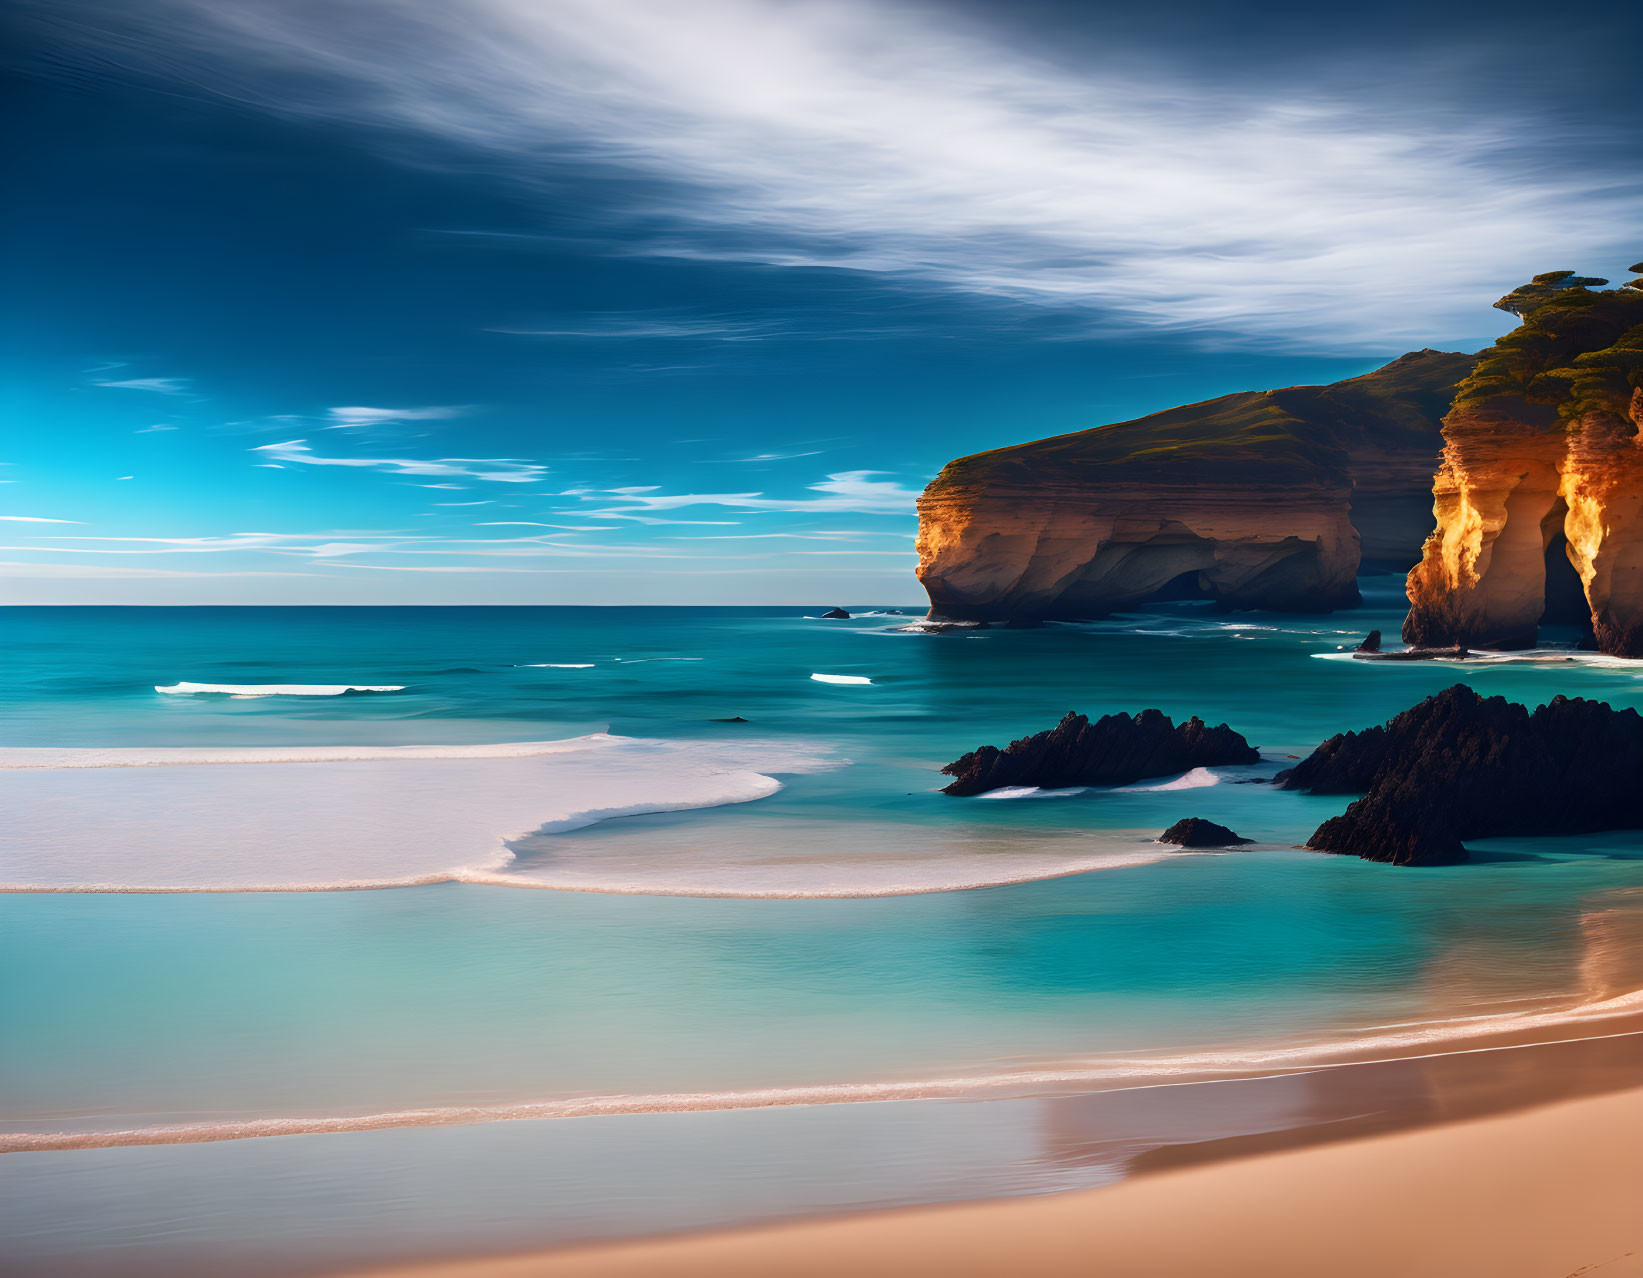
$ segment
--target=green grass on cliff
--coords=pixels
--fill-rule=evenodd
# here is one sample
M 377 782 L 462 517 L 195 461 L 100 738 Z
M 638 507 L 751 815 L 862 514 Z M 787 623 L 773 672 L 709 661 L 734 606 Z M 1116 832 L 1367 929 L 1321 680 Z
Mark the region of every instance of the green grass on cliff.
M 931 490 L 1007 486 L 1034 487 L 1047 481 L 1097 485 L 1168 484 L 1239 486 L 1254 481 L 1263 486 L 1316 483 L 1321 479 L 1345 482 L 1348 454 L 1365 446 L 1391 452 L 1438 447 L 1440 423 L 1458 385 L 1471 370 L 1475 356 L 1427 350 L 1407 355 L 1369 374 L 1330 385 L 1238 393 L 1120 423 L 967 456 L 950 462 Z
M 1498 308 L 1520 316 L 1522 323 L 1487 350 L 1456 396 L 1456 406 L 1479 407 L 1501 396 L 1555 407 L 1565 421 L 1600 410 L 1623 415 L 1634 391 L 1643 386 L 1643 280 L 1634 280 L 1617 289 L 1601 289 L 1607 280 L 1575 276 L 1570 270 L 1544 273 L 1495 303 Z

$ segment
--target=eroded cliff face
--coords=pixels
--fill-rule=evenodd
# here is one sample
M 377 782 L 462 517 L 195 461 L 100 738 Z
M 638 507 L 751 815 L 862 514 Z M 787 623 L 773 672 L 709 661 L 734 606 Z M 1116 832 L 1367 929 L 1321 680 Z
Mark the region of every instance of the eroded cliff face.
M 1589 288 L 1607 281 L 1578 279 L 1570 272 L 1551 272 L 1496 304 L 1522 317 L 1523 324 L 1485 353 L 1443 423 L 1444 449 L 1434 485 L 1435 528 L 1407 582 L 1411 609 L 1404 627 L 1404 640 L 1415 646 L 1532 647 L 1543 622 L 1589 623 L 1593 645 L 1610 655 L 1643 656 L 1643 387 L 1643 280 L 1600 293 Z
M 1401 571 L 1416 561 L 1431 523 L 1430 481 L 1440 448 L 1439 423 L 1476 357 L 1422 350 L 1370 374 L 1329 386 L 1242 393 L 1111 426 L 966 457 L 950 463 L 920 497 L 919 576 L 930 597 L 932 618 L 1020 621 L 1097 617 L 1153 598 L 1208 597 L 1229 608 L 1323 611 L 1356 603 L 1359 562 Z

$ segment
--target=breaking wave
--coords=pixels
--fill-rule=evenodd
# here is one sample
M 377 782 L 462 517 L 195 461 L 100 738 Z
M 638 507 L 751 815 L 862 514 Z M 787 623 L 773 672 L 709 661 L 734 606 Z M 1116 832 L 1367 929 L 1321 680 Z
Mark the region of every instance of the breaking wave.
M 1049 789 L 1033 786 L 1007 786 L 984 792 L 973 797 L 980 800 L 1007 800 L 1031 798 L 1046 798 L 1069 797 L 1087 792 L 1085 787 L 1072 787 Z
M 1518 666 L 1551 666 L 1565 669 L 1571 666 L 1583 666 L 1643 674 L 1643 661 L 1599 653 L 1556 648 L 1541 648 L 1509 651 L 1473 651 L 1465 657 L 1431 657 L 1414 664 L 1428 664 L 1470 668 L 1507 665 Z M 1349 662 L 1365 667 L 1403 667 L 1411 662 L 1360 659 L 1353 650 L 1310 653 L 1315 659 Z
M 1118 792 L 1127 793 L 1142 793 L 1175 791 L 1202 788 L 1218 785 L 1223 779 L 1209 768 L 1197 767 L 1179 776 L 1159 784 L 1149 785 L 1133 785 L 1119 788 Z
M 404 691 L 404 685 L 251 684 L 205 683 L 183 681 L 173 685 L 153 685 L 156 692 L 169 695 L 224 695 L 246 698 L 278 696 L 309 697 L 323 697 L 367 693 L 388 693 Z

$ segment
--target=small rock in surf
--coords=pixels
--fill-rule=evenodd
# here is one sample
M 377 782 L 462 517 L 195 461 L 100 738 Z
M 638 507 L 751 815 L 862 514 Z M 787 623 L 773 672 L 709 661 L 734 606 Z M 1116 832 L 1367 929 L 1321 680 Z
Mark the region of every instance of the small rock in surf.
M 1159 842 L 1173 844 L 1188 848 L 1211 847 L 1225 847 L 1247 844 L 1253 840 L 1243 838 L 1223 825 L 1199 818 L 1188 818 L 1176 822 L 1159 837 Z

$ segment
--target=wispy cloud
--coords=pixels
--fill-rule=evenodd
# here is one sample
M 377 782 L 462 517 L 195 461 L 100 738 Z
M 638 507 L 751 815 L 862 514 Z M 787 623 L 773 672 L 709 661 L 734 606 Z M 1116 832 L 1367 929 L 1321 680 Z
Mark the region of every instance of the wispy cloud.
M 282 463 L 316 466 L 371 469 L 399 475 L 463 477 L 490 482 L 529 483 L 542 479 L 549 469 L 545 465 L 516 459 L 443 458 L 437 459 L 340 457 L 316 455 L 305 440 L 298 439 L 258 446 L 251 450 Z
M 759 492 L 737 493 L 666 493 L 653 486 L 607 489 L 603 495 L 619 495 L 623 504 L 609 505 L 581 512 L 591 517 L 639 518 L 634 512 L 671 511 L 700 506 L 719 506 L 733 509 L 801 514 L 831 512 L 882 514 L 912 514 L 918 493 L 895 480 L 874 478 L 884 472 L 866 470 L 835 472 L 806 490 L 816 497 L 773 498 Z M 597 501 L 597 494 L 582 497 L 583 501 Z
M 247 571 L 243 570 L 214 572 L 160 569 L 110 564 L 45 564 L 22 561 L 0 561 L 0 569 L 5 577 L 23 579 L 155 579 L 212 578 L 235 581 L 247 578 L 264 578 L 310 577 L 318 574 L 300 571 Z
M 151 377 L 116 380 L 93 380 L 94 385 L 104 388 L 142 391 L 172 396 L 191 396 L 193 392 L 191 380 L 186 378 L 168 377 Z
M 78 524 L 82 521 L 32 516 L 14 515 L 0 515 L 0 521 L 12 522 L 52 524 Z
M 13 551 L 25 550 L 52 553 L 106 555 L 206 554 L 264 550 L 326 558 L 368 550 L 376 551 L 388 548 L 403 537 L 396 533 L 299 533 L 243 532 L 230 534 L 184 537 L 56 535 L 38 537 L 36 545 L 0 548 Z M 403 540 L 418 541 L 418 536 L 405 536 Z
M 824 450 L 812 450 L 807 451 L 780 453 L 762 453 L 744 457 L 713 459 L 706 460 L 736 464 L 777 462 L 821 455 Z
M 464 416 L 468 409 L 454 406 L 437 406 L 395 409 L 391 408 L 356 406 L 352 407 L 332 407 L 327 410 L 328 424 L 321 429 L 336 430 L 379 431 L 385 428 L 402 426 L 406 423 L 450 420 Z
M 420 137 L 428 159 L 483 165 L 559 206 L 556 161 L 569 154 L 637 178 L 623 251 L 879 272 L 1039 307 L 1082 309 L 1147 325 L 1214 327 L 1319 345 L 1475 336 L 1491 301 L 1525 269 L 1571 258 L 1598 264 L 1633 235 L 1641 181 L 1633 169 L 1592 164 L 1573 125 L 1552 138 L 1544 122 L 1495 93 L 1471 106 L 1445 90 L 1463 78 L 1463 65 L 1372 66 L 1343 49 L 1309 82 L 1175 70 L 1162 63 L 1057 61 L 945 6 L 842 0 L 787 5 L 748 0 L 481 0 L 292 5 L 249 0 L 175 0 L 165 56 L 192 47 L 201 71 L 274 109 L 365 125 L 397 149 Z
M 577 320 L 538 327 L 489 327 L 484 331 L 515 336 L 565 338 L 583 338 L 597 340 L 650 340 L 675 339 L 738 342 L 762 340 L 776 334 L 779 330 L 768 322 L 682 318 L 648 318 L 629 314 L 615 313 L 582 317 Z
M 179 429 L 176 425 L 168 424 L 154 424 L 149 426 L 136 429 L 133 433 L 145 433 L 166 432 L 175 431 Z

